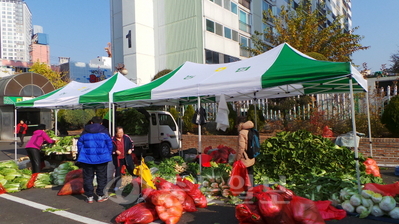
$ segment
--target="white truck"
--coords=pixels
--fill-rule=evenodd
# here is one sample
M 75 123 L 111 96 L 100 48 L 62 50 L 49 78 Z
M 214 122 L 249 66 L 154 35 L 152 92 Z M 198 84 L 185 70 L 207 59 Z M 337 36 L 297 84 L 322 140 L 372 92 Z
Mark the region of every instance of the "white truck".
M 149 121 L 149 132 L 145 135 L 129 135 L 133 141 L 135 148 L 135 152 L 137 156 L 145 156 L 148 150 L 152 152 L 153 156 L 156 158 L 164 158 L 170 155 L 171 149 L 179 149 L 181 146 L 181 136 L 178 125 L 173 117 L 169 112 L 165 111 L 153 111 L 141 110 L 140 112 L 144 114 Z

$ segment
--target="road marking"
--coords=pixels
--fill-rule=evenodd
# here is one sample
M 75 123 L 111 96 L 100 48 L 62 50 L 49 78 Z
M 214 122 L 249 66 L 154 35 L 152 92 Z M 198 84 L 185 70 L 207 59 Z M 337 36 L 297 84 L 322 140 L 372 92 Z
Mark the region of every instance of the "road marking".
M 13 196 L 9 194 L 1 194 L 0 197 L 16 202 L 41 210 L 52 209 L 57 209 L 52 207 L 41 204 L 24 199 Z M 109 223 L 98 221 L 93 219 L 78 215 L 65 211 L 56 211 L 51 213 L 67 218 L 80 222 L 84 223 L 97 224 L 107 224 Z

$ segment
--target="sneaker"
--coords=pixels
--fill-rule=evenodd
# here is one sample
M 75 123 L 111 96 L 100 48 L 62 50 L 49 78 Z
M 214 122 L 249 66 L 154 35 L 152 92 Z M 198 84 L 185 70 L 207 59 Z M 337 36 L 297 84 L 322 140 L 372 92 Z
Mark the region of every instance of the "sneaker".
M 93 203 L 94 201 L 94 199 L 92 195 L 91 197 L 87 197 L 86 202 L 89 203 Z
M 103 196 L 99 196 L 97 200 L 97 202 L 103 202 L 109 199 L 108 198 L 108 197 L 104 195 Z

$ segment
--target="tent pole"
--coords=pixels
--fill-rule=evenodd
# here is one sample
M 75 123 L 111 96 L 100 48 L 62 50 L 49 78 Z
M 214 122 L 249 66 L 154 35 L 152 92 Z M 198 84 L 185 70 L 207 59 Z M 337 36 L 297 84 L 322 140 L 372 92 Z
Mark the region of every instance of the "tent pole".
M 256 103 L 257 99 L 256 96 L 256 92 L 254 92 L 254 98 L 253 102 L 254 108 L 254 114 L 255 126 L 254 126 L 256 130 L 258 130 L 257 125 L 257 107 L 256 109 L 257 105 Z
M 110 135 L 113 136 L 112 133 L 111 122 L 112 124 L 112 110 L 111 101 L 109 101 L 108 106 L 109 111 L 108 112 L 109 116 L 108 117 L 108 130 Z
M 355 112 L 354 95 L 352 83 L 352 76 L 349 76 L 350 93 L 351 97 L 350 98 L 351 104 L 351 108 L 352 124 L 353 132 L 354 146 L 355 154 L 356 170 L 357 177 L 358 191 L 360 195 L 361 189 L 360 175 L 359 162 L 358 151 L 357 140 L 357 136 L 355 116 Z
M 54 132 L 55 136 L 59 136 L 57 135 L 58 131 L 58 109 L 55 109 L 54 111 L 55 121 L 55 125 Z
M 116 135 L 115 134 L 115 105 L 116 104 L 112 103 L 112 111 L 111 109 L 112 115 L 112 123 L 110 124 L 113 124 L 111 128 L 112 130 L 112 136 Z
M 198 128 L 198 149 L 199 149 L 198 151 L 200 155 L 199 158 L 199 159 L 200 168 L 199 173 L 201 177 L 202 169 L 202 146 L 201 129 L 201 124 L 199 121 Z M 197 107 L 198 114 L 199 116 L 201 105 L 201 99 L 199 95 L 198 97 L 198 109 Z M 201 178 L 200 180 L 202 180 Z
M 182 117 L 184 113 L 184 108 L 180 103 L 179 106 L 179 117 L 178 121 L 179 129 L 179 156 L 183 157 L 184 155 L 183 156 L 182 145 L 182 129 L 183 131 Z
M 15 161 L 17 161 L 17 109 L 15 106 L 14 109 L 15 107 L 14 112 L 14 125 L 15 123 L 14 128 L 14 151 Z
M 368 125 L 368 129 L 369 141 L 370 153 L 370 157 L 373 157 L 372 140 L 371 125 L 370 118 L 370 114 L 369 97 L 369 93 L 367 90 L 366 95 L 366 101 L 367 109 Z

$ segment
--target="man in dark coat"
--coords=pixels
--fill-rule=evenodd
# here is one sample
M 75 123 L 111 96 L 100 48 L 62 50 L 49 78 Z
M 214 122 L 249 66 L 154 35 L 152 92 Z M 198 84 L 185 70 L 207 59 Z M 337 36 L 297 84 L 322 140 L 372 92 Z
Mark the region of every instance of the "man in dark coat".
M 88 204 L 89 203 L 93 203 L 94 189 L 93 183 L 94 175 L 97 175 L 97 185 L 96 193 L 98 197 L 97 201 L 101 202 L 105 201 L 109 198 L 104 194 L 104 189 L 107 183 L 107 168 L 108 162 L 112 161 L 112 153 L 113 147 L 111 138 L 102 124 L 102 119 L 99 117 L 93 117 L 92 124 L 86 125 L 84 131 L 79 139 L 77 144 L 78 148 L 78 157 L 77 161 L 81 163 L 83 170 L 84 189 Z

